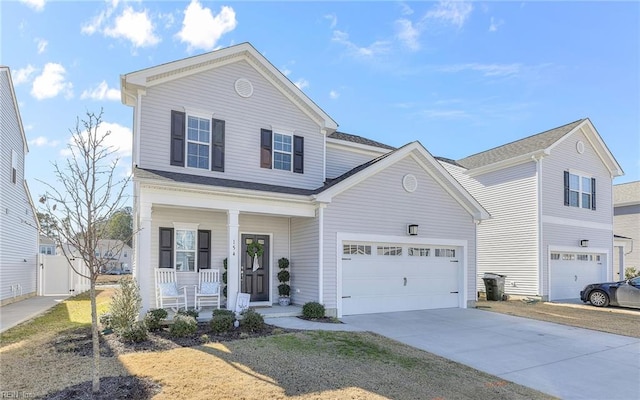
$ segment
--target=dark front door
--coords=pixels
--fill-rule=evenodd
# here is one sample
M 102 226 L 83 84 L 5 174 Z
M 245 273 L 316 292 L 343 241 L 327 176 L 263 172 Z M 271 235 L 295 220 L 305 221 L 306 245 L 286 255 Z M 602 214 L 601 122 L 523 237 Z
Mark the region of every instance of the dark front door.
M 265 235 L 243 234 L 241 238 L 242 242 L 241 263 L 242 278 L 241 279 L 241 288 L 243 293 L 248 293 L 251 295 L 250 302 L 269 301 L 269 275 L 270 267 L 269 262 L 270 258 L 269 249 L 269 236 Z M 253 256 L 257 246 L 248 246 L 253 243 L 258 243 L 263 253 L 257 257 L 257 263 Z M 248 254 L 248 249 L 253 250 L 252 254 Z

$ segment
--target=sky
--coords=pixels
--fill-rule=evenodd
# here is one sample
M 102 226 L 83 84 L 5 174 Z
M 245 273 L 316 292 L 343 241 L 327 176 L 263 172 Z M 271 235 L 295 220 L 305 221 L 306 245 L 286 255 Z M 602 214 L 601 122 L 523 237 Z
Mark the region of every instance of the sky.
M 586 117 L 590 119 L 626 174 L 614 180 L 614 184 L 640 180 L 640 2 L 452 2 L 320 2 L 104 1 L 4 0 L 0 2 L 0 64 L 10 67 L 29 148 L 25 175 L 35 199 L 47 189 L 40 181 L 53 182 L 51 163 L 65 161 L 71 128 L 88 112 L 104 111 L 102 128 L 112 132 L 110 144 L 118 148 L 118 176 L 131 173 L 132 108 L 121 104 L 119 75 L 248 41 L 339 124 L 339 130 L 398 147 L 417 139 L 435 156 L 458 159 Z

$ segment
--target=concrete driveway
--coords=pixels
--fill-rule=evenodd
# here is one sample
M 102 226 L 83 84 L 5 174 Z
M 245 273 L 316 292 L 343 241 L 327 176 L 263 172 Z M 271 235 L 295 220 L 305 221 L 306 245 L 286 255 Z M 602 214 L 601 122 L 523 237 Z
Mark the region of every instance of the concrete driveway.
M 441 309 L 404 312 L 347 316 L 341 319 L 352 328 L 370 331 L 497 376 L 564 399 L 640 399 L 640 339 L 528 319 L 473 309 Z

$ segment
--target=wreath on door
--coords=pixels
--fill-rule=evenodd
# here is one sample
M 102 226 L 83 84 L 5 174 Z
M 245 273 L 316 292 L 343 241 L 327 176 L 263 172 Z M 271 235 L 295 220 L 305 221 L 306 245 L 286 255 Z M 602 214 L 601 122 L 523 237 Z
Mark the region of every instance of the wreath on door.
M 258 257 L 262 257 L 262 256 L 264 252 L 264 246 L 256 241 L 253 242 L 248 244 L 247 245 L 247 253 L 253 258 L 257 256 Z

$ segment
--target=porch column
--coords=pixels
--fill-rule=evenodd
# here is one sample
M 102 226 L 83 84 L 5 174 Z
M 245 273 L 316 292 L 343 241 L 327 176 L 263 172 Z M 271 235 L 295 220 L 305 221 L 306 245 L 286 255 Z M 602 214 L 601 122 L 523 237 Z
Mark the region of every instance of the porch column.
M 239 210 L 228 210 L 228 225 L 227 223 L 228 233 L 227 272 L 227 309 L 235 311 L 236 301 L 240 286 L 240 273 L 238 259 L 238 255 L 240 251 L 240 243 L 238 243 L 239 229 Z
M 151 308 L 156 307 L 155 300 L 155 292 L 153 272 L 154 267 L 151 263 L 150 251 L 151 247 L 151 203 L 140 203 L 139 210 L 139 224 L 137 227 L 138 231 L 134 237 L 135 265 L 133 269 L 133 273 L 140 287 L 140 291 L 142 299 L 142 306 L 140 318 Z

